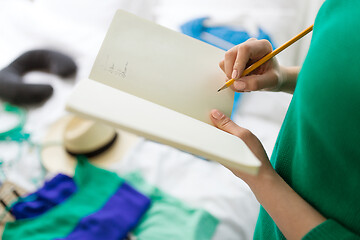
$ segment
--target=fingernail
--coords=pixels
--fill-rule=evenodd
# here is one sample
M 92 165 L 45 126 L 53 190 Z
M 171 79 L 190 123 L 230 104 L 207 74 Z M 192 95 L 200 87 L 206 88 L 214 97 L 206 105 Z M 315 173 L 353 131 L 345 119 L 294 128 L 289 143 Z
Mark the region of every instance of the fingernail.
M 237 70 L 233 70 L 232 74 L 232 78 L 235 79 L 237 77 L 238 73 L 238 71 Z
M 220 120 L 223 116 L 223 114 L 217 110 L 212 112 L 212 116 L 216 119 Z
M 236 88 L 238 90 L 244 90 L 246 86 L 245 82 L 239 81 L 237 82 L 236 83 L 235 89 Z

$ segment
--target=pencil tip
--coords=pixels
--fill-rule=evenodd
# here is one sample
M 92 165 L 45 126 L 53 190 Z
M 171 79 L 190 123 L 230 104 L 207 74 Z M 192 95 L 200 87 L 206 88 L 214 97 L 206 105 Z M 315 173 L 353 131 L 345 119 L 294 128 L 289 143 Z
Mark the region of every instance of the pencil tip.
M 220 92 L 221 90 L 222 89 L 218 89 L 217 92 Z

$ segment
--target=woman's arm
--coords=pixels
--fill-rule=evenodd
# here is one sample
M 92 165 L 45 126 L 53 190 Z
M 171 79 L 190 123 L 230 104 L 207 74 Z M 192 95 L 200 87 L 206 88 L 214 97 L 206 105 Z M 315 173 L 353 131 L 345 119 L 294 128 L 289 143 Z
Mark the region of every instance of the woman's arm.
M 248 181 L 249 185 L 259 202 L 271 217 L 283 234 L 288 239 L 300 239 L 313 229 L 322 223 L 327 220 L 322 215 L 295 192 L 278 174 L 273 174 L 269 176 L 262 176 L 256 181 Z
M 211 119 L 214 125 L 218 128 L 241 138 L 255 155 L 262 163 L 262 165 L 257 176 L 250 175 L 245 173 L 230 169 L 234 174 L 244 180 L 250 187 L 260 203 L 272 218 L 283 234 L 288 239 L 300 239 L 305 236 L 310 230 L 327 220 L 321 214 L 297 194 L 275 171 L 272 167 L 262 145 L 255 135 L 252 134 L 249 130 L 239 127 L 226 116 L 217 110 L 211 111 Z

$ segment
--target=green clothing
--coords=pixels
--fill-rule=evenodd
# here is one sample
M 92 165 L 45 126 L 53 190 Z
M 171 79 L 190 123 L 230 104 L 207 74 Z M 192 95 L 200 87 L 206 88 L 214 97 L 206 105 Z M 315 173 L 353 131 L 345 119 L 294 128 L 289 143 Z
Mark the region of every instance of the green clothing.
M 329 240 L 354 239 L 360 239 L 360 149 L 358 145 L 360 137 L 360 0 L 326 0 L 316 18 L 312 40 L 309 51 L 298 78 L 298 83 L 272 155 L 271 162 L 278 173 L 295 191 L 317 210 L 328 220 L 316 227 L 307 234 L 303 239 L 325 239 Z M 255 232 L 254 239 L 285 239 L 265 209 L 261 208 Z
M 21 219 L 14 222 L 7 223 L 3 234 L 2 239 L 7 240 L 19 239 L 24 240 L 44 240 L 64 238 L 70 234 L 78 224 L 83 217 L 88 216 L 102 208 L 105 204 L 114 194 L 124 182 L 124 179 L 120 177 L 115 173 L 96 167 L 89 163 L 85 157 L 79 156 L 74 178 L 77 187 L 77 191 L 65 201 L 49 210 L 36 218 Z M 151 198 L 151 205 L 134 230 L 134 234 L 138 240 L 166 240 L 170 239 L 175 240 L 207 240 L 211 239 L 215 231 L 219 221 L 205 210 L 192 208 L 183 203 L 175 198 L 168 195 L 157 188 L 146 183 L 144 179 L 137 173 L 131 173 L 124 177 L 128 183 Z
M 118 189 L 124 181 L 118 177 L 116 173 L 110 172 L 96 167 L 88 163 L 87 159 L 79 156 L 74 178 L 76 184 L 78 188 L 77 192 L 67 199 L 64 203 L 57 206 L 48 211 L 36 218 L 32 219 L 23 219 L 7 223 L 2 238 L 3 240 L 18 239 L 24 240 L 28 239 L 35 240 L 45 240 L 66 237 L 76 226 L 80 220 L 82 218 L 100 209 Z
M 219 221 L 205 210 L 192 208 L 181 202 L 177 199 L 163 192 L 159 189 L 146 183 L 139 173 L 132 173 L 122 177 L 136 189 L 149 197 L 152 203 L 150 207 L 134 230 L 134 234 L 138 240 L 207 240 L 211 239 L 215 231 Z

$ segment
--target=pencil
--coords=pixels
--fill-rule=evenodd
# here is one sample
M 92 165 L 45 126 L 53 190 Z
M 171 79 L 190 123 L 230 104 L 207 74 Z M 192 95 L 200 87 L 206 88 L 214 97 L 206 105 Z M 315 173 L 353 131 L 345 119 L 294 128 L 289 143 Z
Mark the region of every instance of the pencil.
M 246 69 L 244 71 L 241 75 L 241 77 L 245 76 L 247 75 L 278 54 L 306 35 L 313 30 L 313 25 L 312 25 L 306 29 L 298 34 L 298 35 L 294 37 L 284 44 L 270 53 L 266 55 L 261 59 Z M 218 88 L 218 92 L 231 86 L 235 80 L 236 79 L 229 79 L 219 90 Z

